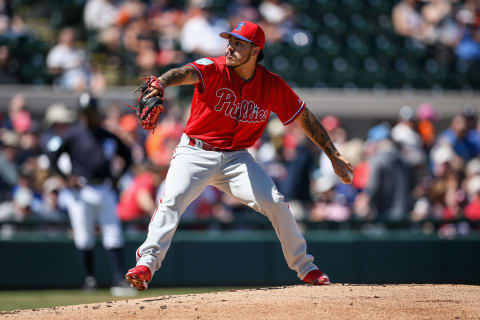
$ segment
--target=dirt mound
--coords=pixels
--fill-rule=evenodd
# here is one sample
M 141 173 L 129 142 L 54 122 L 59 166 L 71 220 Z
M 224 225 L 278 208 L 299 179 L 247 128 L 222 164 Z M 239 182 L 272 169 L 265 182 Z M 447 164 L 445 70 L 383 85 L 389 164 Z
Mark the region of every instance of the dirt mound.
M 394 319 L 480 319 L 480 304 L 477 299 L 480 295 L 480 286 L 450 285 L 348 285 L 336 284 L 323 287 L 314 287 L 305 285 L 297 286 L 263 288 L 202 294 L 179 295 L 118 301 L 111 301 L 104 303 L 4 312 L 0 312 L 0 319 L 99 319 L 270 319 Z

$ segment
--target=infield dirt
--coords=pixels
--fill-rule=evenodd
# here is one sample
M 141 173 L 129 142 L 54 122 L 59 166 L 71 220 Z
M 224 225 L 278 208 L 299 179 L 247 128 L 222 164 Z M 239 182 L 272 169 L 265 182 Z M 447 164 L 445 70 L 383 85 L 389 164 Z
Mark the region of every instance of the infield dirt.
M 390 319 L 480 319 L 480 286 L 454 285 L 363 285 L 336 284 L 323 287 L 315 287 L 306 285 L 237 290 L 213 293 L 165 296 L 82 305 L 1 312 L 0 319 L 95 319 L 99 320 L 108 319 L 243 319 Z

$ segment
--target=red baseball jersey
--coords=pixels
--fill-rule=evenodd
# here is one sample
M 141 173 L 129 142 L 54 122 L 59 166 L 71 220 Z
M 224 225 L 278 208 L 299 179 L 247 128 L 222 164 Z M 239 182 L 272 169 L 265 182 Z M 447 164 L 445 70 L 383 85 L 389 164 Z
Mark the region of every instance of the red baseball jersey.
M 200 77 L 200 82 L 195 85 L 191 109 L 191 113 L 184 132 L 190 137 L 199 139 L 215 147 L 232 150 L 244 149 L 253 145 L 261 136 L 267 124 L 271 111 L 276 114 L 284 125 L 291 123 L 301 112 L 305 104 L 281 77 L 269 71 L 257 63 L 253 78 L 248 81 L 244 81 L 235 73 L 233 69 L 226 66 L 225 56 L 214 58 L 203 58 L 188 64 L 196 69 Z

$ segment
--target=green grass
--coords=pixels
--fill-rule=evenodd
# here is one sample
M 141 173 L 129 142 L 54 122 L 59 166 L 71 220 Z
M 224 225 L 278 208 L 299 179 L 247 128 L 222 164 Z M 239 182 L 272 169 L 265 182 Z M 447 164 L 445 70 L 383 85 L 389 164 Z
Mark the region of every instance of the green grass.
M 225 291 L 233 288 L 227 287 L 213 287 L 183 288 L 162 288 L 150 289 L 140 293 L 134 297 L 113 297 L 108 289 L 103 289 L 92 292 L 85 292 L 81 290 L 42 290 L 20 291 L 13 290 L 11 291 L 0 291 L 0 311 L 7 311 L 21 309 L 27 309 L 40 308 L 81 304 L 96 303 L 118 300 L 135 299 L 169 295 L 192 294 Z

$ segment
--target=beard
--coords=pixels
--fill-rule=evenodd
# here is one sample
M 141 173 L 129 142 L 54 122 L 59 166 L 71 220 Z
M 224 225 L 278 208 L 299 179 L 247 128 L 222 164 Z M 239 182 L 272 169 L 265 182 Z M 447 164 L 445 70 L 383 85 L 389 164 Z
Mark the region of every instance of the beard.
M 247 63 L 251 56 L 252 50 L 251 48 L 247 57 L 246 55 L 245 59 L 239 60 L 238 61 L 235 57 L 233 61 L 226 58 L 226 63 L 227 67 L 229 67 L 234 68 L 239 67 Z

